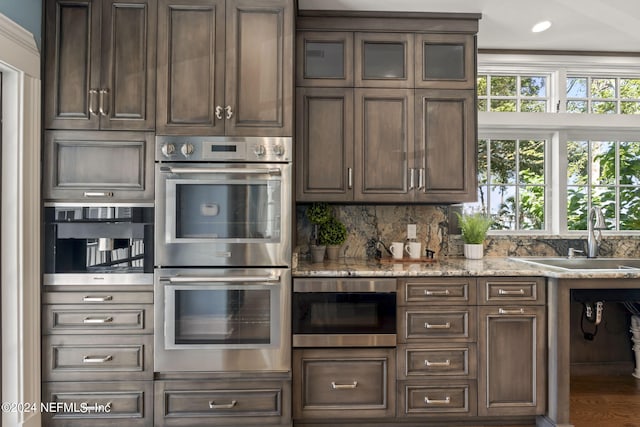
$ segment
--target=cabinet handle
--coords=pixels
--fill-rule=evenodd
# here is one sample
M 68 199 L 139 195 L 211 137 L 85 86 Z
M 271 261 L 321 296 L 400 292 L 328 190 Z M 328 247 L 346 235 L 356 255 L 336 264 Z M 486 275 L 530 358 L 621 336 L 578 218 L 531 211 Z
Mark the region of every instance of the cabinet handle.
M 353 170 L 350 166 L 348 169 L 348 189 L 352 189 L 353 187 Z
M 113 321 L 113 317 L 107 316 L 109 317 L 98 318 L 86 317 L 83 319 L 83 323 L 86 324 L 99 324 L 110 323 Z
M 238 402 L 236 400 L 232 400 L 230 403 L 224 404 L 216 404 L 215 401 L 209 401 L 209 408 L 212 409 L 230 409 L 236 406 Z
M 525 312 L 523 308 L 517 309 L 507 309 L 499 308 L 498 313 L 502 315 L 521 315 L 525 314 Z
M 221 120 L 223 119 L 223 108 L 220 106 L 216 106 L 215 109 L 215 115 L 216 119 Z
M 450 396 L 446 396 L 446 398 L 444 399 L 430 399 L 427 395 L 424 400 L 425 404 L 429 405 L 432 404 L 450 404 L 451 402 Z
M 114 193 L 112 192 L 84 192 L 83 195 L 88 198 L 95 197 L 113 197 Z
M 227 106 L 225 107 L 226 115 L 226 119 L 228 120 L 232 118 L 233 114 L 233 112 L 231 106 Z
M 424 290 L 424 295 L 429 296 L 447 296 L 451 293 L 450 292 L 449 290 L 430 290 L 426 289 L 428 290 Z
M 96 402 L 84 402 L 80 404 L 82 408 L 85 408 L 87 412 L 100 410 L 102 412 L 111 412 L 112 402 L 110 401 L 103 405 Z
M 415 188 L 415 170 L 414 168 L 410 168 L 409 171 L 409 190 L 411 190 Z
M 425 184 L 425 170 L 424 168 L 420 168 L 419 170 L 418 181 L 418 190 L 422 190 L 424 188 Z
M 525 293 L 524 289 L 520 289 L 516 291 L 507 290 L 503 289 L 499 289 L 498 292 L 499 295 L 525 295 Z
M 424 361 L 424 365 L 428 367 L 448 367 L 451 365 L 451 361 L 448 359 L 443 362 L 432 362 L 428 360 L 426 360 Z
M 100 94 L 99 99 L 99 111 L 100 115 L 105 116 L 109 115 L 108 114 L 108 110 L 104 105 L 104 101 L 105 95 L 109 94 L 109 89 L 100 89 L 99 94 Z
M 427 322 L 425 322 L 424 327 L 426 329 L 449 329 L 451 326 L 450 322 L 446 322 L 445 324 L 431 324 Z
M 83 298 L 83 302 L 105 302 L 110 301 L 114 298 L 110 295 L 105 295 L 107 296 L 84 296 Z
M 96 95 L 98 94 L 98 90 L 96 89 L 90 89 L 89 92 L 89 111 L 90 115 L 94 115 L 95 116 L 98 114 L 93 107 L 95 102 Z
M 353 381 L 353 383 L 349 384 L 338 384 L 335 382 L 331 382 L 331 386 L 332 390 L 349 389 L 353 389 L 357 388 L 358 383 L 357 381 Z
M 105 363 L 110 361 L 113 359 L 112 355 L 108 355 L 104 356 L 84 356 L 83 359 L 83 363 Z

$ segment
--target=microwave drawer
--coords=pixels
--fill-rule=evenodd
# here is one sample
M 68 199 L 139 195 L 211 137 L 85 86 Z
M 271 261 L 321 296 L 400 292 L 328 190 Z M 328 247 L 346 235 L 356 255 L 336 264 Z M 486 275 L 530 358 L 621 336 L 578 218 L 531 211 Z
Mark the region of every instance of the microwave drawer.
M 403 342 L 414 340 L 421 340 L 446 339 L 449 341 L 476 341 L 476 307 L 449 307 L 440 309 L 430 308 L 408 308 L 404 307 L 400 309 L 401 327 L 402 329 L 400 339 Z
M 84 336 L 72 335 L 52 335 L 43 337 L 43 380 L 48 381 L 122 380 L 153 380 L 153 335 L 125 336 L 121 335 L 103 336 L 88 335 Z
M 153 304 L 145 305 L 115 305 L 111 306 L 91 305 L 45 305 L 43 311 L 43 334 L 84 334 L 88 333 L 105 334 L 153 334 Z

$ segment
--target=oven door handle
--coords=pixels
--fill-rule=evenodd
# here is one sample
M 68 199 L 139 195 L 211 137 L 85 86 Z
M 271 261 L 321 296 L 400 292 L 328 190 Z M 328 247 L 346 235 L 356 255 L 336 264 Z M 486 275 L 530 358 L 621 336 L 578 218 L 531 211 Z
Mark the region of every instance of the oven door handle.
M 270 276 L 245 276 L 223 277 L 215 276 L 211 277 L 205 276 L 192 277 L 184 276 L 177 276 L 164 279 L 172 283 L 199 283 L 222 282 L 280 282 L 280 275 L 272 275 Z
M 279 168 L 216 168 L 212 167 L 206 168 L 182 167 L 162 166 L 160 169 L 161 172 L 165 172 L 179 174 L 243 174 L 262 175 L 266 174 L 271 175 L 281 175 L 283 171 Z

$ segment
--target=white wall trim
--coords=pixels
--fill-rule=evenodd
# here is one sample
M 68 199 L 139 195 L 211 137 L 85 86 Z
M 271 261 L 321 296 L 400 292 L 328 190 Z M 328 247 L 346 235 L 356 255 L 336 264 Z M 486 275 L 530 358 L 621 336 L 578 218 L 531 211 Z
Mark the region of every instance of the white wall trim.
M 3 121 L 2 136 L 2 219 L 1 223 L 2 241 L 2 273 L 0 278 L 2 289 L 2 401 L 12 403 L 40 403 L 40 359 L 40 207 L 40 108 L 41 102 L 40 57 L 34 38 L 30 33 L 0 14 L 0 71 L 3 75 L 2 100 Z M 14 427 L 37 427 L 41 425 L 41 416 L 39 412 L 2 412 L 2 425 Z

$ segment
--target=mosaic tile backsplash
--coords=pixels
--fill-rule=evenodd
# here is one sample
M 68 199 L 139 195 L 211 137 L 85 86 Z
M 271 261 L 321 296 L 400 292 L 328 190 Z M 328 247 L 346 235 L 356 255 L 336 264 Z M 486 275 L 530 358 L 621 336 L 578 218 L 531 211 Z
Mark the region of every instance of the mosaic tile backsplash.
M 428 205 L 331 205 L 335 216 L 345 224 L 349 235 L 341 249 L 340 256 L 350 258 L 374 258 L 378 240 L 389 246 L 393 241 L 406 241 L 406 227 L 408 223 L 417 224 L 417 240 L 422 243 L 423 254 L 425 249 L 434 251 L 436 257 L 463 256 L 463 243 L 459 235 L 450 233 L 449 226 L 450 206 Z M 586 250 L 586 232 L 579 236 L 564 237 L 515 236 L 489 236 L 485 244 L 485 256 L 566 256 L 569 247 Z M 600 250 L 600 256 L 617 257 L 640 257 L 640 238 L 632 236 L 609 236 L 605 234 Z M 308 204 L 296 205 L 296 250 L 302 258 L 309 255 L 309 243 L 313 234 L 313 226 L 309 222 L 305 214 Z

